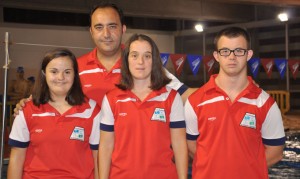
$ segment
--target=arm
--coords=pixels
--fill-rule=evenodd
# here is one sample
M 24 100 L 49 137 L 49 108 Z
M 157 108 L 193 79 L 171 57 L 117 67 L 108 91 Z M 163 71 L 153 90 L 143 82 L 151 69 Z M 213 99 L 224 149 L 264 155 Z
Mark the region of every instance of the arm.
M 114 132 L 109 132 L 103 131 L 101 130 L 100 134 L 101 138 L 100 136 L 99 154 L 99 173 L 100 179 L 108 179 L 110 171 L 112 154 L 114 147 Z
M 186 125 L 187 143 L 189 152 L 189 156 L 193 159 L 197 148 L 197 144 L 196 142 L 199 135 L 198 122 L 198 117 L 195 112 L 193 107 L 190 102 L 188 98 L 187 100 L 184 107 L 185 117 L 186 121 Z
M 175 161 L 178 177 L 180 179 L 186 179 L 187 177 L 188 159 L 187 145 L 186 141 L 186 137 L 185 128 L 171 128 L 171 140 L 173 151 L 174 151 Z
M 189 153 L 189 155 L 193 160 L 196 150 L 196 140 L 187 140 L 187 144 Z
M 265 153 L 267 162 L 267 166 L 270 167 L 278 162 L 282 159 L 283 155 L 283 153 L 284 145 L 276 146 L 264 145 L 265 147 Z
M 23 167 L 26 155 L 27 148 L 22 148 L 12 147 L 10 157 L 8 168 L 8 179 L 21 179 L 23 174 Z
M 92 152 L 94 160 L 94 178 L 97 179 L 99 178 L 98 165 L 98 150 L 92 150 Z
M 188 97 L 199 88 L 188 88 L 181 96 L 183 103 L 185 103 Z
M 269 167 L 281 160 L 283 156 L 283 150 L 285 142 L 285 135 L 282 117 L 280 110 L 278 107 L 276 102 L 274 102 L 267 114 L 265 121 L 263 122 L 261 132 L 264 145 L 267 164 L 268 168 Z

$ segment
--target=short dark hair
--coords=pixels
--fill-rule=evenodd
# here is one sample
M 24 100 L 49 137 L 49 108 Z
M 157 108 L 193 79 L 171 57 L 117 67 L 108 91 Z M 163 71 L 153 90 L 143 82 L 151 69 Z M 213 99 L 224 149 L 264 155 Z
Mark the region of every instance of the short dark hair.
M 24 73 L 24 67 L 20 66 L 17 68 L 17 73 Z
M 215 50 L 218 50 L 218 42 L 221 37 L 224 36 L 231 38 L 235 37 L 242 36 L 246 39 L 247 43 L 247 49 L 250 49 L 251 47 L 251 41 L 250 36 L 246 29 L 240 27 L 234 26 L 230 27 L 228 27 L 218 32 L 214 40 Z
M 92 9 L 90 13 L 90 25 L 91 27 L 92 20 L 92 16 L 94 12 L 98 9 L 105 8 L 113 8 L 118 13 L 121 23 L 121 25 L 124 25 L 125 24 L 124 19 L 124 15 L 122 9 L 117 6 L 116 4 L 107 2 L 102 2 L 102 3 L 95 5 Z
M 117 87 L 124 90 L 133 88 L 133 79 L 129 69 L 129 65 L 128 58 L 130 50 L 130 46 L 134 41 L 141 40 L 147 41 L 150 45 L 152 50 L 152 60 L 151 81 L 151 86 L 148 86 L 153 90 L 158 90 L 165 86 L 166 85 L 172 80 L 167 77 L 167 76 L 161 60 L 160 53 L 157 46 L 153 40 L 149 37 L 145 35 L 141 34 L 133 34 L 128 40 L 125 46 L 122 56 L 121 78 L 121 80 L 119 84 L 117 84 Z
M 54 59 L 60 57 L 69 57 L 71 60 L 73 65 L 74 73 L 74 81 L 65 99 L 70 105 L 78 105 L 82 104 L 85 100 L 85 98 L 84 94 L 82 90 L 79 76 L 78 71 L 78 66 L 77 61 L 75 56 L 70 50 L 62 48 L 57 48 L 46 53 L 42 61 L 38 76 L 38 78 L 36 81 L 32 95 L 34 105 L 39 106 L 46 103 L 50 100 L 52 101 L 49 89 L 49 87 L 46 81 L 45 73 L 47 65 Z

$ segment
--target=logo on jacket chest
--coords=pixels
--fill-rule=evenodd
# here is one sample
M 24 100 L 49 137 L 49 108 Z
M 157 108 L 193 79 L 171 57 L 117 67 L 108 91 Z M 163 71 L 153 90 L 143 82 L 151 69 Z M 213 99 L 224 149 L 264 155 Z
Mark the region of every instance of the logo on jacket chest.
M 163 108 L 155 108 L 154 112 L 152 116 L 151 120 L 157 121 L 166 122 L 166 118 L 165 111 Z
M 84 141 L 84 128 L 80 127 L 75 127 L 73 130 L 72 135 L 71 133 L 70 139 Z
M 251 128 L 256 129 L 256 119 L 255 114 L 248 113 L 247 112 L 243 118 L 242 122 L 239 124 L 242 126 Z

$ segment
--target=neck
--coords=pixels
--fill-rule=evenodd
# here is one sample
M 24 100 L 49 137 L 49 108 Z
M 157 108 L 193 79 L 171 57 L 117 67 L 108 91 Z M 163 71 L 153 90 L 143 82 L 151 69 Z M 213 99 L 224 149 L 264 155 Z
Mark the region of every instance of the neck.
M 150 84 L 151 83 L 146 80 L 134 80 L 134 86 L 131 91 L 142 101 L 152 92 L 152 89 L 149 88 Z
M 59 97 L 60 98 L 52 98 L 53 101 L 49 101 L 49 104 L 53 107 L 61 114 L 65 113 L 68 110 L 73 106 L 69 105 L 67 101 L 63 98 Z
M 215 80 L 215 82 L 219 88 L 220 88 L 228 95 L 232 102 L 245 88 L 246 88 L 249 82 L 246 75 L 244 77 L 243 75 L 230 77 L 222 75 L 218 75 Z
M 98 51 L 100 50 L 97 50 L 97 57 L 99 61 L 106 69 L 106 70 L 110 71 L 112 68 L 121 57 L 121 49 L 119 49 L 116 53 L 108 54 L 104 54 Z

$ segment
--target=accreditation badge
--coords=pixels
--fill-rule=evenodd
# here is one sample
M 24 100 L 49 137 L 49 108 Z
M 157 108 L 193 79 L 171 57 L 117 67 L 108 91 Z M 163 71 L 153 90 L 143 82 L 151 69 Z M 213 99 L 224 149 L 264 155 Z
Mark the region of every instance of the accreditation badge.
M 152 116 L 151 120 L 161 121 L 162 122 L 166 122 L 166 119 L 165 110 L 161 108 L 155 108 L 154 112 Z
M 80 127 L 75 127 L 73 130 L 72 135 L 71 133 L 70 139 L 78 140 L 83 141 L 84 141 L 84 128 Z
M 242 122 L 239 124 L 242 126 L 251 128 L 256 129 L 256 119 L 255 114 L 248 113 L 247 112 L 243 118 Z

